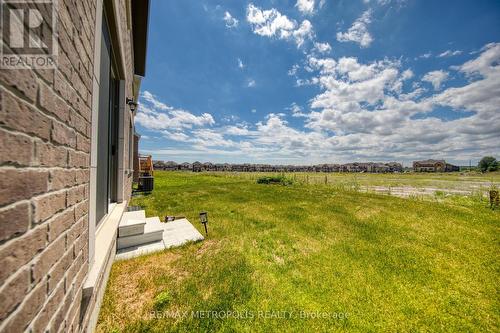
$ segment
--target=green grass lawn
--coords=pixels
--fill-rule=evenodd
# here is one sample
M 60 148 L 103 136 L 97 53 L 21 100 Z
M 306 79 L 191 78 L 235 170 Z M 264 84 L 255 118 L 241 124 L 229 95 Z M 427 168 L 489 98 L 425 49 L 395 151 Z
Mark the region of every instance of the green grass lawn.
M 276 332 L 335 331 L 448 331 L 498 332 L 500 324 L 499 252 L 500 212 L 490 210 L 486 201 L 471 197 L 453 197 L 442 201 L 407 199 L 345 190 L 327 185 L 263 185 L 248 177 L 232 177 L 222 174 L 207 174 L 155 172 L 155 191 L 151 195 L 134 198 L 131 204 L 143 206 L 148 216 L 184 215 L 202 232 L 197 216 L 203 209 L 209 213 L 209 236 L 202 242 L 130 260 L 116 262 L 113 266 L 99 317 L 98 332 L 172 331 L 187 332 L 212 331 Z

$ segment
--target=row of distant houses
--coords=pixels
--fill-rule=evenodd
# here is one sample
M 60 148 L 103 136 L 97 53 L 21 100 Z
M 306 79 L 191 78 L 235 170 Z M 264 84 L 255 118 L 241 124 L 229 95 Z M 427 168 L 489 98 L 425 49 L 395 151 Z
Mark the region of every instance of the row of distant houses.
M 459 167 L 448 163 L 444 160 L 440 160 L 428 159 L 430 160 L 417 161 L 413 162 L 413 170 L 416 172 L 450 172 L 459 171 L 460 169 Z
M 336 164 L 322 164 L 305 166 L 291 165 L 250 164 L 231 164 L 227 163 L 221 164 L 216 164 L 208 162 L 204 163 L 199 162 L 178 164 L 172 161 L 165 162 L 161 161 L 154 161 L 154 168 L 157 170 L 182 171 L 191 171 L 195 172 L 208 171 L 243 172 L 356 172 L 381 173 L 402 172 L 403 168 L 401 164 L 396 162 L 384 163 L 358 163 Z
M 190 171 L 195 172 L 210 171 L 233 172 L 342 172 L 375 173 L 391 173 L 404 171 L 402 164 L 397 162 L 381 163 L 368 162 L 366 163 L 354 162 L 356 163 L 338 164 L 298 165 L 283 165 L 255 164 L 243 163 L 245 164 L 213 163 L 207 162 L 203 163 L 199 162 L 190 163 L 186 162 L 179 164 L 172 161 L 154 161 L 154 167 L 156 170 L 179 171 Z M 447 163 L 443 160 L 427 160 L 423 161 L 417 161 L 413 162 L 413 172 L 446 172 L 459 171 L 459 167 Z

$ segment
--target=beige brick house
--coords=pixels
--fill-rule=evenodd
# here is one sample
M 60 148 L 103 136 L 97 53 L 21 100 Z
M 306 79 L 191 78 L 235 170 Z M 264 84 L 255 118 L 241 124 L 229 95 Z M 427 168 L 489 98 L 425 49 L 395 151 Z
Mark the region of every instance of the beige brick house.
M 39 68 L 33 65 L 12 69 L 0 66 L 0 332 L 43 331 L 55 332 L 90 331 L 94 329 L 110 267 L 114 257 L 117 225 L 130 197 L 133 171 L 134 103 L 138 96 L 141 76 L 144 76 L 149 5 L 148 0 L 59 0 L 46 3 L 27 1 L 29 7 L 9 13 L 19 5 L 1 0 L 4 16 L 2 38 L 2 53 L 20 56 L 12 37 L 16 32 L 13 21 L 31 11 L 41 13 L 44 21 L 53 23 L 48 30 L 39 30 L 42 41 L 49 34 L 55 39 L 57 60 L 53 68 Z M 28 41 L 36 40 L 29 35 Z
M 459 171 L 459 167 L 448 163 L 444 160 L 440 160 L 428 159 L 430 160 L 414 161 L 413 166 L 414 172 L 450 172 Z

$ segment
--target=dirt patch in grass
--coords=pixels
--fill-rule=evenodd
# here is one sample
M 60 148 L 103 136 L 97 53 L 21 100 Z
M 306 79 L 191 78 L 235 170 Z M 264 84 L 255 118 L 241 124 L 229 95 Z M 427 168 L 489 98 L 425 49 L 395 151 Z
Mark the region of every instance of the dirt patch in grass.
M 211 252 L 211 254 L 215 254 L 216 253 L 220 250 L 221 246 L 221 241 L 212 239 L 208 239 L 201 242 L 201 246 L 199 248 L 196 252 L 196 258 L 199 259 L 204 256 L 207 252 Z
M 380 214 L 382 210 L 380 208 L 376 207 L 370 207 L 360 206 L 355 212 L 354 216 L 359 219 L 367 219 L 371 218 Z
M 113 327 L 99 327 L 99 331 L 106 332 L 113 329 L 123 329 L 128 322 L 147 318 L 153 306 L 154 301 L 157 294 L 161 293 L 165 286 L 174 281 L 178 283 L 189 274 L 182 270 L 179 266 L 174 264 L 180 257 L 179 253 L 165 251 L 140 258 L 136 260 L 122 261 L 118 262 L 113 266 L 113 270 L 108 283 L 106 295 L 104 302 L 109 304 L 111 308 L 115 309 L 112 314 L 102 310 L 100 316 L 105 322 L 112 323 Z
M 275 254 L 273 256 L 275 262 L 279 265 L 283 265 L 285 262 L 283 258 Z

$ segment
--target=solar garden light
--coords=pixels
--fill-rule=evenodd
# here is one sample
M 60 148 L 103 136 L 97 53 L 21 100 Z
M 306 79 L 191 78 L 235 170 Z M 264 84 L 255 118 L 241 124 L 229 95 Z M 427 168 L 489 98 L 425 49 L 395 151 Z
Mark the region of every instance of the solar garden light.
M 207 237 L 208 235 L 207 225 L 208 221 L 208 216 L 206 211 L 203 211 L 199 213 L 200 221 L 204 226 Z

